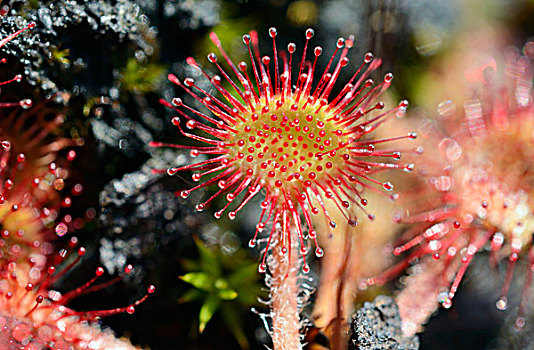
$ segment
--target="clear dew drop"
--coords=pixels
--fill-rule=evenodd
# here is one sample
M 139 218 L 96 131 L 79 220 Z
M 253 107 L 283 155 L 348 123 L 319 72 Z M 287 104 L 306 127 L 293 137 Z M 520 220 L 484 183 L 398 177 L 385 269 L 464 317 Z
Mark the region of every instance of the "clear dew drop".
M 213 53 L 208 54 L 207 57 L 207 58 L 210 63 L 214 63 L 217 62 L 217 58 L 216 54 L 212 52 Z
M 189 77 L 184 79 L 184 84 L 189 87 L 193 87 L 195 82 L 195 80 L 191 78 L 190 79 Z
M 384 182 L 382 185 L 383 188 L 387 191 L 392 191 L 393 189 L 393 184 L 392 186 L 391 182 Z
M 406 172 L 411 172 L 413 171 L 415 166 L 413 165 L 415 164 L 408 164 L 404 166 L 403 170 Z
M 261 273 L 265 273 L 266 271 L 266 267 L 265 263 L 260 263 L 258 267 L 258 271 Z
M 294 53 L 296 49 L 296 44 L 294 43 L 289 43 L 287 47 L 289 53 Z
M 307 263 L 303 265 L 302 269 L 303 273 L 308 274 L 310 272 L 310 268 L 308 264 Z
M 324 256 L 324 250 L 322 248 L 318 247 L 315 250 L 315 255 L 319 258 Z
M 19 105 L 24 109 L 28 109 L 32 107 L 33 103 L 34 102 L 30 99 L 24 99 L 20 101 L 19 100 Z
M 192 130 L 196 128 L 197 124 L 197 122 L 193 120 L 189 120 L 188 122 L 187 120 L 186 127 L 191 130 Z
M 369 52 L 365 54 L 364 61 L 366 64 L 371 62 L 372 61 L 374 56 L 373 55 L 371 52 Z
M 250 240 L 249 241 L 248 245 L 250 248 L 254 248 L 256 245 L 256 240 L 252 239 Z

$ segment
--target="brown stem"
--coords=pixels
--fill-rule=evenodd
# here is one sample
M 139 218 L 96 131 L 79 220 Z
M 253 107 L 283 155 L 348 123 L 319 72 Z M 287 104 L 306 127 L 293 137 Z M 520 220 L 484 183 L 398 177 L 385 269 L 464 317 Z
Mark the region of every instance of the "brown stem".
M 345 314 L 343 308 L 343 298 L 345 290 L 345 283 L 348 271 L 348 264 L 351 253 L 352 244 L 350 243 L 349 230 L 345 228 L 343 239 L 343 248 L 344 246 L 343 259 L 338 273 L 339 279 L 339 284 L 336 293 L 336 320 L 334 320 L 334 327 L 333 336 L 331 339 L 331 350 L 342 350 L 346 348 L 347 340 L 347 333 L 342 331 L 342 327 L 345 323 Z
M 447 267 L 444 259 L 437 261 L 433 261 L 429 256 L 423 259 L 418 267 L 418 271 L 413 273 L 406 278 L 405 286 L 397 296 L 396 300 L 401 318 L 403 335 L 407 337 L 411 337 L 417 333 L 422 331 L 423 326 L 434 312 L 439 306 L 438 297 L 441 292 L 446 291 L 449 279 L 444 276 L 444 271 Z

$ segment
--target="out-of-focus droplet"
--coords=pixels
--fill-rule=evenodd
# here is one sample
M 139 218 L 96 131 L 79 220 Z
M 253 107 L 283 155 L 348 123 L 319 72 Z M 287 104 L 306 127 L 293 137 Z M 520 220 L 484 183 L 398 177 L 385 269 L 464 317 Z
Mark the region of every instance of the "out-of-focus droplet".
M 440 149 L 445 155 L 449 161 L 457 161 L 462 155 L 462 149 L 460 145 L 456 140 L 449 138 L 445 138 L 440 142 L 439 147 Z
M 64 180 L 62 179 L 56 179 L 53 184 L 54 189 L 58 191 L 61 191 L 64 187 Z
M 438 106 L 437 109 L 438 114 L 442 117 L 449 117 L 455 115 L 456 111 L 456 107 L 454 103 L 449 100 L 441 102 Z
M 508 305 L 508 302 L 506 297 L 501 297 L 496 303 L 496 308 L 502 311 L 506 310 Z
M 68 229 L 67 225 L 63 223 L 59 223 L 56 227 L 55 230 L 56 234 L 61 237 L 65 235 L 68 231 Z

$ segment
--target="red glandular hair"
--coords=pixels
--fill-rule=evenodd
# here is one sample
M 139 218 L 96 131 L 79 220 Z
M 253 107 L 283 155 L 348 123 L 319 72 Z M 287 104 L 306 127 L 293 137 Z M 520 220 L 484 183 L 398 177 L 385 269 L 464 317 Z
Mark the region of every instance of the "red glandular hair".
M 79 296 L 106 288 L 120 280 L 122 275 L 101 284 L 94 283 L 104 272 L 102 267 L 97 268 L 95 276 L 81 286 L 63 294 L 51 289 L 52 284 L 63 276 L 78 263 L 85 253 L 85 248 L 79 248 L 77 257 L 61 270 L 56 268 L 68 254 L 66 250 L 60 251 L 52 266 L 43 254 L 33 253 L 28 259 L 20 259 L 4 241 L 0 240 L 3 255 L 0 261 L 0 348 L 8 350 L 22 349 L 29 350 L 45 349 L 54 350 L 87 349 L 101 350 L 110 349 L 136 349 L 130 342 L 116 338 L 111 332 L 102 330 L 98 322 L 98 318 L 123 313 L 133 313 L 136 306 L 143 302 L 156 289 L 149 285 L 148 294 L 128 306 L 109 310 L 100 310 L 79 312 L 66 307 L 69 301 Z M 128 274 L 133 268 L 129 264 L 124 271 Z
M 503 310 L 507 308 L 507 297 L 516 264 L 521 255 L 528 259 L 528 268 L 520 308 L 520 316 L 525 306 L 534 268 L 534 248 L 532 242 L 532 233 L 534 229 L 534 100 L 532 86 L 534 71 L 534 41 L 526 44 L 522 53 L 518 50 L 510 50 L 506 56 L 506 71 L 496 71 L 494 62 L 478 69 L 478 83 L 469 99 L 464 104 L 463 112 L 458 119 L 451 101 L 443 102 L 438 109 L 440 120 L 427 123 L 425 147 L 418 165 L 426 182 L 423 189 L 423 195 L 414 201 L 418 207 L 408 207 L 413 214 L 398 220 L 413 225 L 405 235 L 406 243 L 394 249 L 394 254 L 399 255 L 409 251 L 408 256 L 404 261 L 377 278 L 368 279 L 367 284 L 381 283 L 398 274 L 415 259 L 430 254 L 436 259 L 445 259 L 443 274 L 452 275 L 449 292 L 441 295 L 442 306 L 449 307 L 468 266 L 476 254 L 487 244 L 491 252 L 491 260 L 495 265 L 500 258 L 508 257 L 508 266 L 500 297 L 496 305 Z M 517 323 L 520 327 L 525 321 L 519 316 Z
M 44 241 L 52 239 L 51 233 L 60 208 L 71 206 L 70 196 L 61 196 L 60 192 L 64 190 L 65 180 L 68 176 L 68 169 L 62 165 L 66 165 L 76 157 L 75 151 L 65 149 L 77 145 L 72 139 L 58 136 L 64 117 L 44 103 L 40 103 L 34 106 L 32 100 L 24 98 L 14 102 L 6 101 L 0 102 L 0 221 L 2 225 L 2 236 L 5 241 L 13 237 L 20 246 L 38 246 Z M 0 48 L 15 37 L 34 27 L 35 23 L 30 23 L 24 28 L 0 40 Z M 0 83 L 2 86 L 21 81 L 23 76 L 17 75 L 11 79 Z M 1 59 L 0 62 L 8 72 L 12 64 L 11 59 Z M 58 232 L 64 236 L 66 224 L 60 222 Z M 58 158 L 58 152 L 64 152 L 67 156 Z
M 253 197 L 262 196 L 261 212 L 254 236 L 248 244 L 253 248 L 257 243 L 258 234 L 268 226 L 272 227 L 265 249 L 266 255 L 271 244 L 281 244 L 283 253 L 291 254 L 290 244 L 299 244 L 301 257 L 305 260 L 307 250 L 306 237 L 314 241 L 316 256 L 323 256 L 323 251 L 317 244 L 312 215 L 323 214 L 332 229 L 336 227 L 327 210 L 328 202 L 340 211 L 351 225 L 356 225 L 358 220 L 352 207 L 358 208 L 372 218 L 365 208 L 364 190 L 391 191 L 394 186 L 389 182 L 381 182 L 373 178 L 373 174 L 384 169 L 401 168 L 411 172 L 413 165 L 399 165 L 395 161 L 401 158 L 400 152 L 376 147 L 391 140 L 416 137 L 414 133 L 389 139 L 373 139 L 373 132 L 389 118 L 404 113 L 408 103 L 404 100 L 394 109 L 383 111 L 385 104 L 376 100 L 390 85 L 394 75 L 388 73 L 377 83 L 368 77 L 382 62 L 367 53 L 358 69 L 346 83 L 337 86 L 339 93 L 332 93 L 341 73 L 350 61 L 347 55 L 354 42 L 353 38 L 337 40 L 336 47 L 323 72 L 317 72 L 317 61 L 324 51 L 319 45 L 312 50 L 312 61 L 307 60 L 308 45 L 315 32 L 310 28 L 305 32 L 306 41 L 302 53 L 297 55 L 295 43 L 287 44 L 287 51 L 279 51 L 276 44 L 277 30 L 271 27 L 269 34 L 272 39 L 273 55 L 260 57 L 257 32 L 253 31 L 242 37 L 251 58 L 249 64 L 241 61 L 236 65 L 228 56 L 215 33 L 211 33 L 210 37 L 230 69 L 224 70 L 214 52 L 207 57 L 219 73 L 213 75 L 202 69 L 192 57 L 187 59 L 188 64 L 201 72 L 220 95 L 215 96 L 191 78 L 179 79 L 171 74 L 168 78 L 204 107 L 205 111 L 196 109 L 179 98 L 161 102 L 178 113 L 171 122 L 187 137 L 206 146 L 188 146 L 152 142 L 152 146 L 163 146 L 190 150 L 192 156 L 209 155 L 208 159 L 194 164 L 167 169 L 168 174 L 172 175 L 180 171 L 193 171 L 192 179 L 200 184 L 179 193 L 182 198 L 186 198 L 197 189 L 216 184 L 219 189 L 206 200 L 195 207 L 201 212 L 216 198 L 225 196 L 227 203 L 213 215 L 219 219 L 226 210 L 231 220 Z M 281 238 L 274 242 L 270 242 L 276 229 L 281 231 Z M 258 271 L 265 272 L 265 254 Z M 303 271 L 308 272 L 309 266 L 304 262 Z
M 52 121 L 47 121 L 41 118 L 45 116 L 45 106 L 40 106 L 41 110 L 13 111 L 6 116 L 0 122 L 0 221 L 2 225 L 4 238 L 16 235 L 19 243 L 35 244 L 53 239 L 54 223 L 58 217 L 60 209 L 71 206 L 72 200 L 70 196 L 60 194 L 66 191 L 65 181 L 69 175 L 69 171 L 66 165 L 76 157 L 76 151 L 70 150 L 65 158 L 57 158 L 55 153 L 75 144 L 71 139 L 50 136 L 58 129 L 61 116 Z M 62 225 L 56 230 L 59 235 L 67 234 Z M 30 120 L 32 124 L 24 124 Z
M 78 263 L 85 252 L 84 248 L 78 249 L 78 257 L 58 272 L 57 267 L 67 256 L 67 250 L 61 250 L 56 258 L 52 259 L 50 255 L 54 250 L 49 241 L 51 237 L 48 233 L 52 231 L 61 236 L 67 234 L 67 225 L 70 221 L 65 218 L 59 224 L 57 218 L 60 207 L 70 207 L 71 199 L 58 193 L 65 187 L 64 180 L 69 172 L 57 164 L 56 153 L 74 144 L 73 140 L 54 136 L 63 119 L 43 105 L 32 106 L 31 100 L 24 99 L 19 102 L 0 102 L 0 113 L 4 114 L 0 121 L 0 343 L 0 349 L 13 350 L 30 350 L 45 349 L 50 350 L 101 349 L 136 349 L 129 341 L 117 339 L 111 332 L 102 330 L 96 321 L 101 317 L 122 313 L 133 313 L 136 307 L 155 291 L 154 285 L 148 288 L 148 294 L 129 306 L 108 310 L 78 312 L 66 307 L 69 301 L 81 295 L 103 289 L 120 280 L 121 276 L 100 284 L 95 284 L 96 279 L 105 271 L 100 267 L 96 270 L 95 277 L 76 289 L 63 294 L 51 289 L 53 284 Z M 0 41 L 0 47 L 25 30 L 34 27 L 34 23 Z M 74 151 L 69 151 L 65 158 L 69 162 L 77 156 Z M 75 185 L 71 192 L 77 194 L 82 190 Z M 0 85 L 22 80 L 17 77 Z M 124 273 L 129 273 L 133 268 L 128 264 Z

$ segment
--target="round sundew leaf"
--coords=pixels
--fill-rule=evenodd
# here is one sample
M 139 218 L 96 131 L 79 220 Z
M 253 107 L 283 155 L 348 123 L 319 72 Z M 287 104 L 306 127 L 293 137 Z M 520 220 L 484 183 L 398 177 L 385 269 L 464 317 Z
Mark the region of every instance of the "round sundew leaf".
M 183 81 L 170 73 L 169 79 L 205 107 L 201 111 L 179 99 L 173 99 L 173 103 L 162 101 L 163 105 L 180 113 L 180 118 L 174 118 L 172 123 L 183 136 L 205 144 L 201 146 L 161 144 L 161 147 L 189 148 L 192 158 L 207 154 L 200 161 L 174 168 L 172 172 L 190 171 L 196 185 L 180 191 L 180 196 L 185 200 L 194 191 L 206 187 L 218 187 L 217 192 L 195 206 L 201 212 L 218 197 L 227 202 L 213 214 L 216 220 L 226 216 L 232 221 L 255 196 L 261 200 L 261 213 L 249 247 L 255 247 L 265 228 L 284 224 L 289 233 L 287 243 L 296 242 L 303 246 L 308 238 L 306 231 L 315 233 L 312 215 L 324 214 L 333 231 L 338 225 L 330 216 L 324 203 L 328 202 L 338 208 L 345 219 L 353 226 L 358 220 L 355 208 L 359 208 L 369 219 L 375 218 L 356 199 L 365 187 L 380 191 L 392 191 L 392 184 L 374 179 L 371 175 L 383 169 L 402 169 L 405 164 L 396 164 L 401 152 L 389 151 L 375 145 L 414 137 L 407 135 L 385 138 L 373 138 L 372 132 L 393 115 L 404 112 L 408 104 L 404 100 L 395 108 L 383 111 L 385 105 L 377 99 L 390 86 L 393 75 L 389 73 L 376 83 L 368 76 L 380 66 L 381 60 L 373 60 L 372 55 L 367 55 L 351 79 L 341 87 L 340 70 L 348 64 L 347 54 L 353 45 L 353 39 L 338 39 L 336 49 L 332 54 L 328 67 L 322 75 L 306 59 L 306 52 L 313 30 L 306 33 L 306 43 L 300 64 L 279 64 L 284 60 L 275 48 L 272 56 L 257 55 L 263 66 L 257 69 L 253 52 L 259 51 L 256 32 L 244 36 L 243 41 L 249 52 L 252 69 L 247 70 L 247 65 L 239 63 L 240 74 L 231 59 L 225 52 L 216 34 L 212 33 L 210 37 L 220 52 L 219 60 L 225 60 L 238 77 L 235 81 L 218 65 L 221 75 L 214 75 L 209 83 L 225 97 L 220 101 L 187 76 Z M 219 277 L 222 267 L 212 262 L 213 255 L 197 241 L 204 271 Z M 265 259 L 270 249 L 272 235 L 272 229 L 258 271 L 266 272 Z M 209 75 L 194 59 L 188 58 L 188 65 Z M 264 67 L 272 62 L 276 68 L 275 72 L 265 71 Z M 295 52 L 295 44 L 290 44 L 287 49 L 290 55 Z M 318 247 L 317 237 L 310 234 L 311 243 Z M 317 58 L 323 51 L 318 46 L 313 52 Z M 213 65 L 217 58 L 211 53 L 209 60 Z M 300 251 L 301 258 L 305 261 L 306 251 Z M 227 82 L 233 87 L 226 91 Z M 341 91 L 334 88 L 336 82 Z

